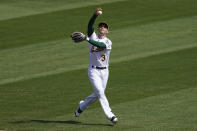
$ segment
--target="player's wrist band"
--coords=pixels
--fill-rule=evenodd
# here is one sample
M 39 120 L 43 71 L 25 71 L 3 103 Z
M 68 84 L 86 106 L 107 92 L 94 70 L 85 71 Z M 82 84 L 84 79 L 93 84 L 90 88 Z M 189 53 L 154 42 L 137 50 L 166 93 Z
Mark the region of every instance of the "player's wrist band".
M 86 40 L 89 41 L 89 37 L 86 37 Z

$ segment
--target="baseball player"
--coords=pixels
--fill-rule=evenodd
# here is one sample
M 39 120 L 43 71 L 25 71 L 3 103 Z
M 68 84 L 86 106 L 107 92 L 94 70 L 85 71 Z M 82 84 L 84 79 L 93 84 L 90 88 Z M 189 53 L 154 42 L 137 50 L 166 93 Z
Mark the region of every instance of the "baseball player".
M 117 123 L 118 119 L 117 118 L 111 110 L 107 99 L 105 93 L 105 91 L 108 79 L 109 73 L 108 66 L 109 68 L 109 62 L 110 52 L 112 48 L 112 42 L 105 36 L 108 34 L 109 30 L 108 24 L 104 22 L 99 23 L 98 28 L 98 34 L 96 34 L 93 25 L 97 17 L 102 14 L 102 9 L 98 8 L 94 13 L 90 20 L 88 24 L 88 34 L 86 37 L 83 33 L 79 32 L 75 32 L 71 35 L 72 39 L 76 42 L 80 42 L 85 40 L 89 42 L 89 60 L 90 62 L 88 70 L 88 74 L 89 78 L 95 92 L 90 95 L 84 100 L 80 101 L 78 109 L 75 112 L 75 116 L 79 118 L 80 115 L 89 105 L 97 100 L 99 100 L 99 101 L 104 112 L 107 118 L 113 123 Z

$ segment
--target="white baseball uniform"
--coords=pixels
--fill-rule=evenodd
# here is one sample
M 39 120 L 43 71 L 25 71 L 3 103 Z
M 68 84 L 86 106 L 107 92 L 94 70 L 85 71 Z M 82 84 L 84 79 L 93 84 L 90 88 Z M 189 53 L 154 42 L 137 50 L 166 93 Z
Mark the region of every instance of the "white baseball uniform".
M 106 47 L 105 49 L 96 47 L 91 44 L 89 44 L 89 58 L 90 62 L 88 70 L 88 75 L 91 83 L 94 89 L 94 93 L 87 97 L 79 106 L 82 111 L 86 109 L 90 104 L 94 102 L 95 102 L 98 98 L 104 112 L 108 119 L 110 119 L 114 116 L 115 116 L 111 111 L 111 107 L 110 109 L 108 101 L 105 95 L 105 91 L 108 79 L 109 74 L 108 65 L 109 67 L 109 62 L 110 52 L 112 48 L 112 42 L 106 37 L 103 39 L 99 39 L 97 34 L 94 31 L 93 33 L 90 37 L 91 40 L 102 42 L 106 45 Z

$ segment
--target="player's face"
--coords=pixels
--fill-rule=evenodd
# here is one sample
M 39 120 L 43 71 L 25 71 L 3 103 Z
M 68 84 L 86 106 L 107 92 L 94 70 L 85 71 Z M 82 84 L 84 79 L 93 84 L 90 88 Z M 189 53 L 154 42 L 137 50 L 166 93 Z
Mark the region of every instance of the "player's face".
M 99 26 L 101 27 L 98 27 L 98 30 L 99 34 L 106 35 L 108 33 L 108 29 L 103 26 Z

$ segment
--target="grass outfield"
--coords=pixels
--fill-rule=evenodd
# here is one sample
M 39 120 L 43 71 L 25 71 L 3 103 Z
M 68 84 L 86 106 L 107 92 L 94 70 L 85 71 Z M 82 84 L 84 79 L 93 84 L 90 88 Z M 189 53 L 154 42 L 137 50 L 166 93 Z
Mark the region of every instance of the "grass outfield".
M 154 130 L 175 130 L 179 131 L 192 130 L 196 130 L 196 95 L 197 91 L 195 87 L 196 85 L 196 75 L 197 71 L 195 70 L 196 52 L 197 48 L 185 50 L 136 60 L 117 63 L 111 65 L 111 73 L 109 81 L 109 86 L 106 93 L 111 104 L 112 108 L 119 118 L 119 122 L 117 126 L 112 127 L 110 122 L 106 118 L 98 103 L 94 104 L 77 119 L 73 116 L 73 112 L 77 107 L 77 102 L 91 93 L 92 90 L 88 81 L 85 69 L 65 73 L 18 82 L 4 85 L 0 87 L 1 97 L 1 121 L 0 126 L 2 129 L 19 130 L 34 130 L 38 131 L 47 130 L 51 131 L 58 130 L 75 130 L 79 129 L 88 130 L 110 130 Z M 131 67 L 129 68 L 119 68 L 121 67 Z M 77 82 L 70 82 L 72 81 L 79 81 Z
M 78 130 L 83 131 L 102 130 L 106 131 L 113 130 L 117 131 L 124 130 L 145 131 L 160 130 L 164 131 L 168 130 L 177 131 L 197 131 L 197 107 L 196 98 L 197 90 L 196 86 L 197 78 L 197 59 L 197 37 L 197 2 L 193 0 L 118 0 L 114 1 L 110 0 L 100 1 L 97 0 L 82 2 L 71 0 L 66 1 L 62 0 L 55 1 L 49 0 L 42 1 L 34 0 L 9 1 L 3 0 L 0 3 L 0 96 L 0 130 L 29 131 L 41 131 Z M 89 107 L 79 118 L 75 118 L 73 113 L 77 107 L 80 100 L 84 98 L 92 92 L 92 88 L 88 79 L 87 73 L 88 59 L 88 51 L 86 42 L 76 45 L 69 38 L 70 33 L 74 31 L 86 31 L 87 23 L 95 8 L 103 7 L 103 15 L 98 18 L 96 24 L 100 21 L 107 21 L 110 25 L 110 32 L 109 36 L 113 43 L 110 62 L 110 76 L 106 93 L 113 111 L 117 114 L 119 121 L 118 125 L 113 126 L 106 118 L 98 102 Z

